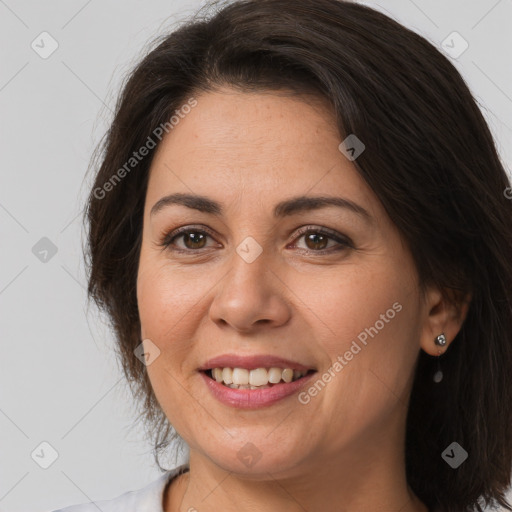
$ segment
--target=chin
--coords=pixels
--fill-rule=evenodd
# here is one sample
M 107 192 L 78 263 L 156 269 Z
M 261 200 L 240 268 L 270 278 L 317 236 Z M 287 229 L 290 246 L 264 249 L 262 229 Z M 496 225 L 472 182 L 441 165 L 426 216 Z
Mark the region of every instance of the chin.
M 288 473 L 293 471 L 304 462 L 305 456 L 297 453 L 297 448 L 302 443 L 291 443 L 283 445 L 268 438 L 268 428 L 266 433 L 260 437 L 254 435 L 251 441 L 241 441 L 235 438 L 226 446 L 218 445 L 211 451 L 205 451 L 209 459 L 223 470 L 241 475 L 254 480 L 267 480 L 269 476 L 278 473 Z

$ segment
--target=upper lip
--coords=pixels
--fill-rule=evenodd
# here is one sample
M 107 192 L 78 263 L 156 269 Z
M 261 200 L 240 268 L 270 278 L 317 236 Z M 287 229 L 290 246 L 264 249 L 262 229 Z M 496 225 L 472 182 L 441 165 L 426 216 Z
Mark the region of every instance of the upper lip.
M 271 355 L 261 355 L 243 356 L 235 354 L 225 354 L 207 360 L 199 369 L 201 371 L 209 370 L 215 368 L 243 368 L 249 370 L 259 368 L 269 368 L 273 367 L 286 368 L 297 370 L 306 370 L 315 369 L 310 366 L 283 358 Z

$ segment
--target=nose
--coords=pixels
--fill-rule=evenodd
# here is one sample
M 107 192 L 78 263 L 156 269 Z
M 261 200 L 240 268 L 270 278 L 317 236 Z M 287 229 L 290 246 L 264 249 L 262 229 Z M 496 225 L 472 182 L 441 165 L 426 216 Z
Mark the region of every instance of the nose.
M 291 309 L 286 292 L 287 288 L 282 277 L 270 269 L 269 260 L 264 251 L 256 260 L 248 263 L 234 251 L 232 261 L 229 262 L 230 268 L 218 285 L 209 310 L 210 319 L 222 328 L 229 326 L 241 332 L 251 332 L 263 328 L 278 327 L 287 323 L 290 319 Z

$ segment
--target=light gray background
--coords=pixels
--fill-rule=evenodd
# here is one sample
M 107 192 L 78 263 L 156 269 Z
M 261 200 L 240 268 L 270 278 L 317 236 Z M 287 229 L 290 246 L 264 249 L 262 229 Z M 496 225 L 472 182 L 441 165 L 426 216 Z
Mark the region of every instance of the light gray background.
M 121 79 L 139 58 L 145 45 L 156 35 L 174 26 L 203 2 L 168 0 L 137 1 L 89 0 L 0 0 L 0 73 L 1 145 L 0 232 L 1 242 L 0 291 L 2 355 L 0 365 L 0 511 L 41 512 L 94 499 L 106 499 L 143 486 L 160 475 L 141 431 L 131 428 L 134 416 L 129 393 L 114 358 L 112 337 L 107 324 L 93 311 L 85 316 L 85 276 L 81 250 L 81 212 L 89 183 L 83 181 L 91 152 L 108 125 Z M 512 150 L 511 26 L 512 0 L 434 0 L 382 0 L 379 8 L 439 46 L 455 30 L 469 43 L 469 48 L 454 62 L 478 99 L 495 137 L 505 165 L 510 169 Z M 30 45 L 45 30 L 60 44 L 51 56 L 43 60 Z M 30 455 L 45 440 L 60 454 L 48 469 L 42 469 Z M 45 263 L 39 260 L 31 250 L 43 236 L 49 238 L 59 251 Z M 366 1 L 368 5 L 377 6 L 378 2 Z

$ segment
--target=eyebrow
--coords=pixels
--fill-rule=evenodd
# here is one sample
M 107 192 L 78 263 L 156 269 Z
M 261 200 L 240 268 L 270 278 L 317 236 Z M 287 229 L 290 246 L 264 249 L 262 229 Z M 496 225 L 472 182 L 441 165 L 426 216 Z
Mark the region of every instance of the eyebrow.
M 315 210 L 331 206 L 350 210 L 368 221 L 373 220 L 368 211 L 356 203 L 345 198 L 332 196 L 298 196 L 282 201 L 275 206 L 273 214 L 275 218 L 280 218 L 307 211 Z M 166 207 L 177 204 L 206 213 L 218 216 L 223 215 L 223 209 L 220 203 L 204 196 L 182 193 L 175 193 L 163 197 L 155 203 L 150 212 L 151 217 Z

